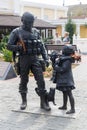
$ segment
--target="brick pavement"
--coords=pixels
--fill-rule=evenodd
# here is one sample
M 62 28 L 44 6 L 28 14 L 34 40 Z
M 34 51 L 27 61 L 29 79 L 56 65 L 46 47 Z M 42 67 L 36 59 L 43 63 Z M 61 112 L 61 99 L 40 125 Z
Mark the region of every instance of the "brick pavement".
M 76 88 L 73 92 L 75 99 L 76 104 L 76 108 L 80 108 L 81 110 L 79 114 L 75 119 L 62 117 L 50 116 L 37 114 L 29 113 L 24 113 L 12 112 L 13 109 L 20 106 L 21 99 L 19 93 L 18 94 L 18 89 L 19 77 L 17 77 L 17 78 L 5 81 L 0 81 L 0 130 L 75 130 L 87 130 L 87 91 L 87 77 L 86 79 L 87 73 L 86 67 L 87 65 L 87 56 L 82 56 L 82 63 L 80 63 L 80 65 L 74 69 L 73 68 L 74 79 L 75 77 Z M 36 103 L 39 108 L 39 98 L 36 94 L 34 90 L 36 86 L 36 84 L 33 78 L 30 78 L 30 82 L 28 85 L 29 90 L 28 97 L 28 110 L 29 108 L 29 104 L 33 101 Z M 57 91 L 56 94 L 56 99 L 57 107 L 61 105 L 62 103 L 62 96 L 61 92 Z M 50 87 L 55 87 L 55 84 L 52 84 L 49 80 L 49 78 L 45 78 L 47 90 Z

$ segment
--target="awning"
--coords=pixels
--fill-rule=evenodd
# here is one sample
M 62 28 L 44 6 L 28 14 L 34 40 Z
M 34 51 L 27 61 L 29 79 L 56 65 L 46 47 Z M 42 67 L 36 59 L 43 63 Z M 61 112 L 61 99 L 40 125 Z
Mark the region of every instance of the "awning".
M 0 27 L 17 27 L 21 25 L 22 24 L 21 21 L 21 17 L 20 16 L 10 15 L 0 15 Z M 45 21 L 40 19 L 35 19 L 34 26 L 35 27 L 41 29 L 39 28 L 44 29 L 56 29 L 56 27 L 48 22 Z

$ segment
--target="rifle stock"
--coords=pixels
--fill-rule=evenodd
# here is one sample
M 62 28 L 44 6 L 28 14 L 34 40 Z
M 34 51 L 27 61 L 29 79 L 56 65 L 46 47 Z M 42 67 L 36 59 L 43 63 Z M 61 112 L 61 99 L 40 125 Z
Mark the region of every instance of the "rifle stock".
M 24 52 L 26 52 L 26 48 L 23 40 L 21 34 L 19 30 L 18 31 L 19 36 L 19 40 L 17 44 L 17 45 L 21 45 L 23 48 Z

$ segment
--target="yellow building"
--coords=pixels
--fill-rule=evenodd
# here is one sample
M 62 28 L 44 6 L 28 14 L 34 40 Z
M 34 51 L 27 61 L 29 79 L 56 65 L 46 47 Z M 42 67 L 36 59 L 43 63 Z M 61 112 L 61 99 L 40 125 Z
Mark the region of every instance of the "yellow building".
M 73 23 L 76 24 L 76 31 L 77 37 L 82 38 L 87 38 L 87 18 L 83 17 L 79 18 L 72 18 Z M 67 18 L 59 18 L 58 22 L 57 20 L 52 21 L 48 21 L 51 23 L 56 26 L 56 31 L 59 32 L 60 35 L 63 36 L 65 31 L 66 31 L 65 28 L 65 26 L 67 22 Z
M 21 14 L 23 14 L 23 12 L 28 11 L 35 15 L 36 17 L 40 19 L 51 20 L 56 20 L 60 17 L 66 17 L 67 15 L 68 8 L 66 7 L 62 7 L 55 5 L 49 5 L 51 4 L 47 5 L 48 4 L 35 3 L 23 1 L 22 3 L 21 1 Z
M 60 17 L 67 17 L 67 13 L 68 9 L 69 8 L 65 7 L 60 6 L 62 7 L 55 5 L 49 5 L 51 4 L 47 5 L 48 4 L 35 3 L 23 1 L 21 4 L 21 15 L 26 11 L 28 11 L 32 13 L 36 18 L 44 20 L 48 22 L 56 20 L 57 21 L 58 21 Z M 57 30 L 47 29 L 46 32 L 46 37 L 48 37 L 53 36 L 54 38 L 56 31 Z M 60 31 L 59 33 L 61 34 L 63 32 Z M 42 30 L 42 33 L 44 33 L 44 30 Z M 58 30 L 59 26 L 57 29 L 58 32 L 59 28 Z M 61 26 L 60 27 L 61 29 Z
M 22 16 L 23 12 L 28 11 L 34 14 L 35 16 L 36 17 L 40 19 L 42 19 L 49 22 L 54 25 L 56 26 L 56 30 L 53 30 L 49 29 L 48 32 L 49 35 L 49 32 L 51 32 L 50 34 L 53 36 L 55 36 L 55 33 L 58 32 L 60 36 L 63 36 L 65 31 L 65 25 L 67 22 L 67 14 L 68 8 L 66 7 L 62 7 L 55 5 L 50 5 L 49 3 L 49 5 L 37 3 L 27 2 L 23 1 L 21 4 L 21 14 Z M 83 38 L 87 38 L 87 26 L 86 28 L 85 24 L 87 20 L 84 18 L 76 18 L 78 19 L 73 19 L 73 21 L 76 25 L 76 32 L 78 36 L 78 37 Z
M 26 11 L 28 11 L 32 13 L 37 19 L 41 19 L 46 21 L 53 20 L 57 20 L 60 16 L 62 17 L 66 17 L 67 15 L 67 9 L 66 7 L 62 7 L 50 5 L 42 4 L 38 3 L 38 4 L 36 3 L 28 2 L 20 0 L 2 0 L 4 1 L 0 1 L 0 14 L 5 15 L 16 15 L 20 16 Z M 55 35 L 56 30 L 51 28 L 48 29 L 47 27 L 47 29 L 43 30 L 45 29 L 41 30 L 42 31 L 41 33 L 43 34 L 44 38 L 46 37 L 50 37 L 54 35 Z
M 1 0 L 0 3 L 0 14 L 11 15 L 20 15 L 20 0 Z

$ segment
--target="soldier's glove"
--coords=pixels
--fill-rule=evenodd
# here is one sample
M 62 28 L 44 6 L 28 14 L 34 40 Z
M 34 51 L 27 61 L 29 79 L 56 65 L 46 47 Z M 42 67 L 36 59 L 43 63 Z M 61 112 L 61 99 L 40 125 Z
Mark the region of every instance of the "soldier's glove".
M 50 66 L 49 65 L 49 61 L 47 60 L 45 60 L 46 67 Z
M 7 45 L 7 49 L 15 52 L 18 51 L 22 51 L 23 49 L 23 47 L 18 45 Z
M 46 65 L 44 60 L 40 59 L 39 60 L 39 61 L 41 65 L 43 72 L 46 70 Z
M 59 71 L 60 69 L 61 68 L 57 65 L 55 65 L 54 69 L 55 71 Z
M 20 51 L 20 53 L 23 49 L 23 47 L 18 45 L 16 48 L 16 51 Z

